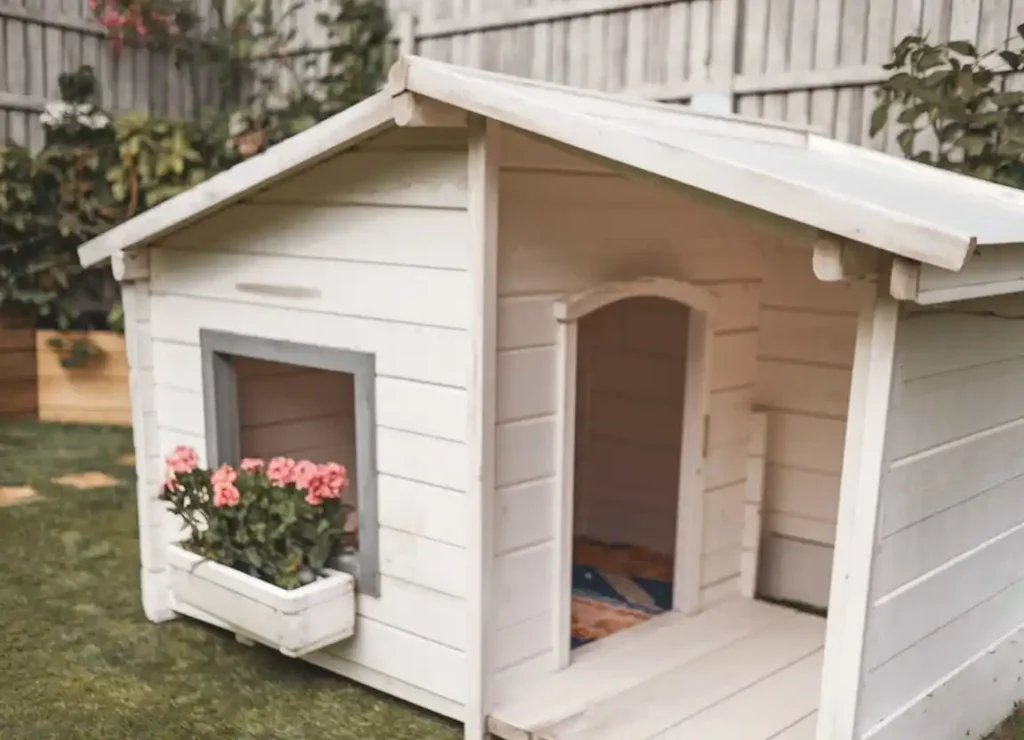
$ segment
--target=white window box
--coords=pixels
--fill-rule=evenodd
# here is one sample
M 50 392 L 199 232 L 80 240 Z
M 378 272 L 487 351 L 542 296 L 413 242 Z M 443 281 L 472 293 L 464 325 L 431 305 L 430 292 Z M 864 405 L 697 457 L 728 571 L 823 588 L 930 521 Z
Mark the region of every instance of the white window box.
M 235 632 L 240 636 L 268 645 L 291 657 L 298 657 L 351 637 L 354 633 L 355 615 L 354 579 L 350 574 L 328 570 L 328 576 L 294 590 L 285 590 L 222 564 L 203 558 L 176 545 L 169 545 L 168 552 L 174 610 L 189 616 L 197 617 Z

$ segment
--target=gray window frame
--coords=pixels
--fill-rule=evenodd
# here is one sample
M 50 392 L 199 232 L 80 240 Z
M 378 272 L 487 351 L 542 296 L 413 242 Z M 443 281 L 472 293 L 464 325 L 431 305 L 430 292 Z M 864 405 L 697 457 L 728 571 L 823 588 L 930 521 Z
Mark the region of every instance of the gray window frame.
M 360 592 L 370 596 L 379 596 L 379 560 L 375 401 L 375 356 L 370 353 L 289 342 L 205 329 L 200 329 L 200 338 L 207 458 L 209 465 L 237 464 L 240 458 L 240 434 L 237 372 L 230 358 L 241 357 L 351 374 L 354 378 L 356 469 L 358 477 L 358 508 L 359 546 L 356 554 L 343 556 L 332 566 L 354 575 Z

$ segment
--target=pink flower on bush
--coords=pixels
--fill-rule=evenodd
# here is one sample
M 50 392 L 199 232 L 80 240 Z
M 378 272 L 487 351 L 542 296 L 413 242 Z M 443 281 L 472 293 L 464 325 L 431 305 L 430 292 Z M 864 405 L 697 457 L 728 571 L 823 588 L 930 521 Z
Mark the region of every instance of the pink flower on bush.
M 305 500 L 311 505 L 318 505 L 325 500 L 340 498 L 342 492 L 347 484 L 347 477 L 345 468 L 337 463 L 327 463 L 317 467 L 315 475 L 310 482 L 308 488 L 308 493 Z
M 293 482 L 293 476 L 296 463 L 292 458 L 276 457 L 270 460 L 267 466 L 267 476 L 270 481 L 276 485 L 283 486 Z
M 297 462 L 292 473 L 292 480 L 298 490 L 306 490 L 311 484 L 318 473 L 318 466 L 312 462 L 307 460 Z
M 241 460 L 239 468 L 246 473 L 256 473 L 264 468 L 264 461 L 259 458 L 245 458 Z
M 174 450 L 167 458 L 166 462 L 171 471 L 176 474 L 187 474 L 192 472 L 199 464 L 197 452 L 192 448 L 185 445 L 179 445 Z
M 164 482 L 164 490 L 168 492 L 180 492 L 184 490 L 184 486 L 173 476 Z
M 237 478 L 237 473 L 230 465 L 224 464 L 217 469 L 211 476 L 211 483 L 215 488 L 226 485 L 233 485 Z
M 234 507 L 239 503 L 240 497 L 240 493 L 237 487 L 232 483 L 226 482 L 215 485 L 213 505 L 218 508 L 223 507 Z
M 328 463 L 321 466 L 318 471 L 318 476 L 323 482 L 326 491 L 320 494 L 322 498 L 333 499 L 340 498 L 341 494 L 348 485 L 347 471 L 345 467 L 337 463 Z

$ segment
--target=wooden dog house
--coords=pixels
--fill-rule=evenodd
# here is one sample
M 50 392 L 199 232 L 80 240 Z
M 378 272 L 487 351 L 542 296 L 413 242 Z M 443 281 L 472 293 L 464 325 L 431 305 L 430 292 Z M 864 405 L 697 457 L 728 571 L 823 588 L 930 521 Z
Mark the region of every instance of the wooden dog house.
M 83 245 L 86 266 L 111 258 L 124 286 L 139 484 L 143 603 L 154 622 L 187 613 L 170 596 L 165 548 L 179 530 L 157 502 L 163 456 L 178 442 L 205 448 L 212 464 L 243 454 L 330 454 L 358 466 L 358 611 L 354 637 L 307 657 L 334 672 L 465 722 L 466 738 L 573 740 L 604 738 L 891 740 L 978 737 L 1022 699 L 1024 592 L 1024 269 L 1024 193 L 832 141 L 788 126 L 706 114 L 409 58 L 394 67 L 387 90 Z M 211 400 L 219 366 L 233 372 L 231 414 Z M 341 358 L 331 367 L 318 361 L 317 347 Z

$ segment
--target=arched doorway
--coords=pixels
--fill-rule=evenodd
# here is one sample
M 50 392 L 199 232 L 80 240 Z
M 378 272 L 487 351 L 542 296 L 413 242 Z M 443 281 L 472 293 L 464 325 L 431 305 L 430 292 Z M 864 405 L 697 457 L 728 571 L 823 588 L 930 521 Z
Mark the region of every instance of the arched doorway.
M 710 316 L 715 301 L 711 292 L 681 281 L 654 278 L 602 285 L 557 301 L 555 316 L 559 323 L 560 386 L 559 418 L 561 451 L 558 473 L 562 494 L 556 518 L 560 525 L 559 571 L 556 622 L 560 668 L 570 663 L 570 648 L 633 625 L 669 608 L 690 613 L 697 611 L 702 523 L 702 470 Z

